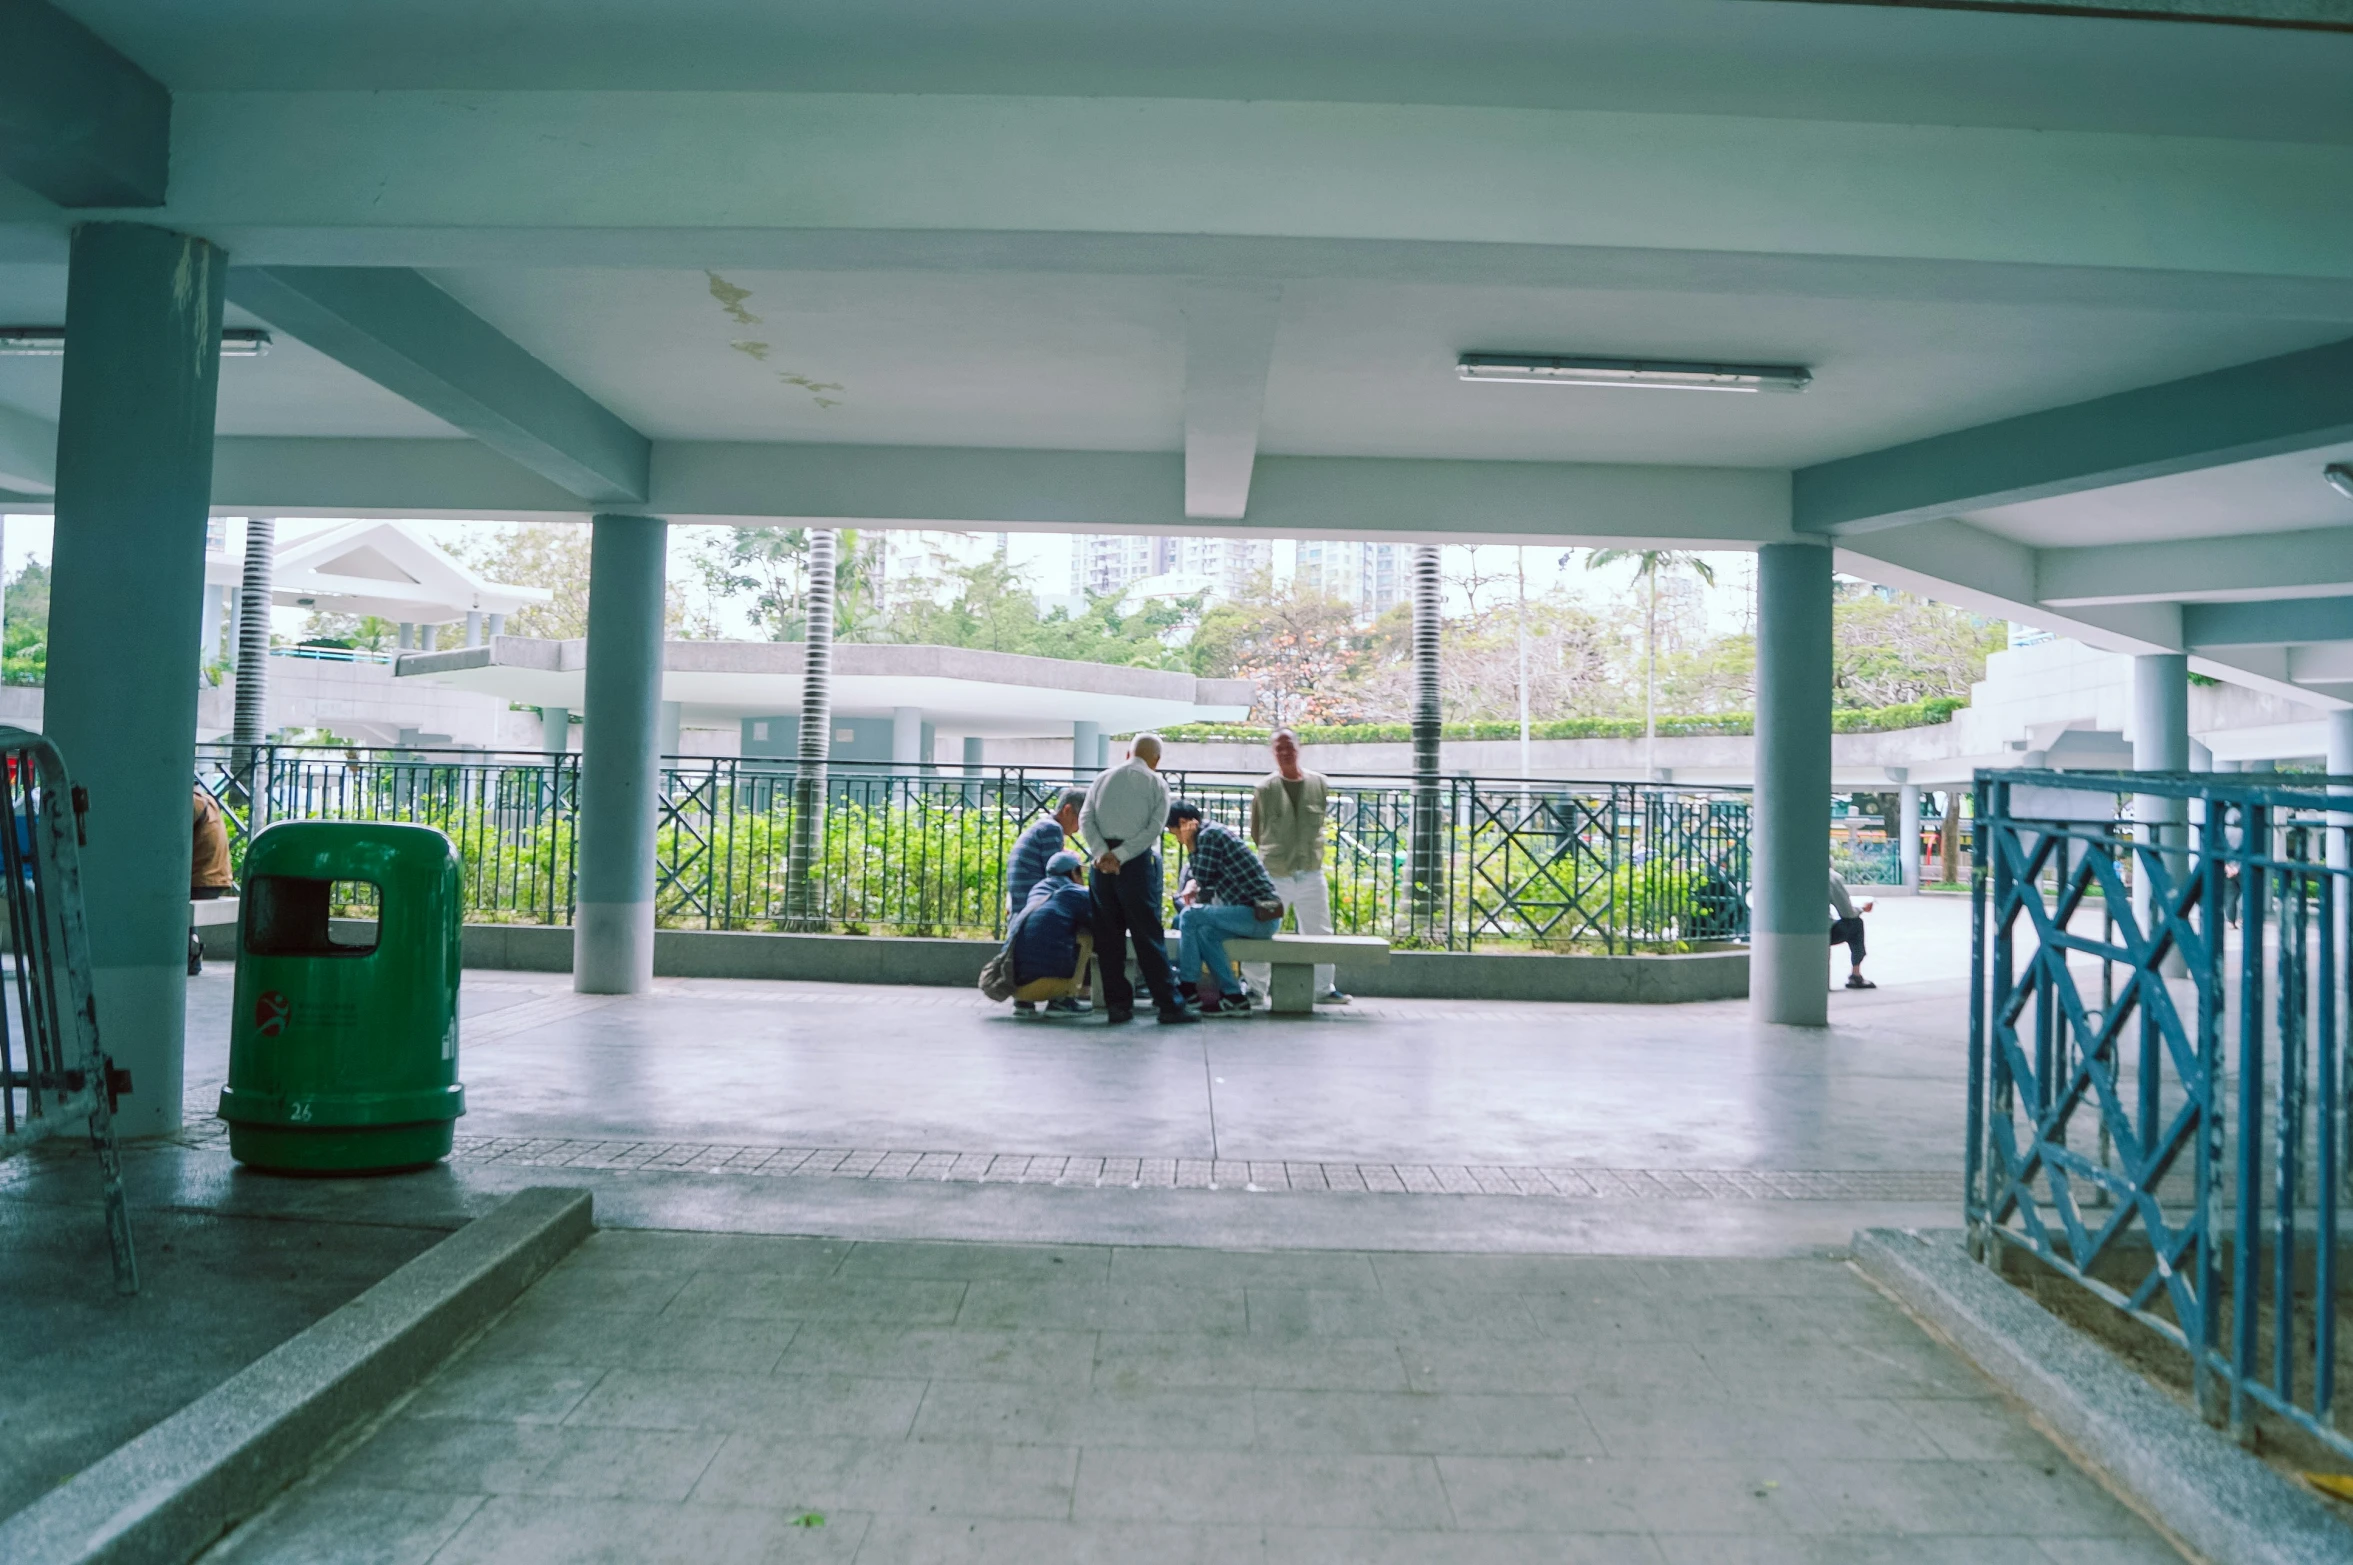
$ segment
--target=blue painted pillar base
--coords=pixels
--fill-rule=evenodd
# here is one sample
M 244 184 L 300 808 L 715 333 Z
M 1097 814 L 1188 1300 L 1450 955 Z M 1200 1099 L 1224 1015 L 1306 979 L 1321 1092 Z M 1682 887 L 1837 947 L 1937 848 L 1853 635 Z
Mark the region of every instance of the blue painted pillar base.
M 206 241 L 131 223 L 90 223 L 72 239 L 56 462 L 55 527 L 44 727 L 90 799 L 82 871 L 99 1028 L 109 1056 L 133 1076 L 115 1121 L 122 1135 L 162 1134 L 181 1125 L 194 740 L 225 255 Z
M 653 972 L 656 815 L 658 804 L 666 524 L 659 518 L 607 515 L 594 518 L 585 683 L 573 986 L 581 993 L 626 994 L 650 990 Z
M 1751 1014 L 1760 1023 L 1827 1026 L 1830 966 L 1828 881 L 1831 778 L 1832 550 L 1820 543 L 1768 544 L 1759 551 L 1752 927 L 1750 980 Z

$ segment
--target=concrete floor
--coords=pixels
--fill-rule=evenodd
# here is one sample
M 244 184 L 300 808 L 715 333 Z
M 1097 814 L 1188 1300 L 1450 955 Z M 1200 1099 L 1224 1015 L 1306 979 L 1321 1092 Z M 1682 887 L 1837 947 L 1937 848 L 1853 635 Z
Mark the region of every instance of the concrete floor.
M 549 976 L 469 973 L 462 1064 L 472 1107 L 449 1165 L 392 1180 L 288 1182 L 237 1170 L 202 1115 L 223 1069 L 229 969 L 191 987 L 190 1132 L 128 1158 L 135 1207 L 327 1225 L 458 1223 L 529 1183 L 590 1187 L 603 1231 L 356 1453 L 222 1545 L 218 1560 L 850 1560 L 2041 1561 L 2112 1565 L 2175 1557 L 1841 1262 L 1837 1248 L 1856 1225 L 1953 1223 L 1964 1067 L 1966 903 L 1886 900 L 1873 920 L 1875 993 L 1836 994 L 1827 1032 L 1755 1027 L 1740 1004 L 1655 1008 L 1375 1001 L 1297 1021 L 1256 1018 L 1180 1030 L 1021 1022 L 961 991 L 668 980 L 644 998 L 583 998 Z
M 2177 1559 L 2131 1512 L 2074 1469 L 1978 1378 L 1836 1260 L 1656 1261 L 1566 1257 L 884 1243 L 612 1231 L 599 1234 L 360 1448 L 209 1557 L 218 1565 L 350 1559 L 393 1562 L 1043 1561 L 1356 1562 L 2026 1562 L 2127 1565 Z

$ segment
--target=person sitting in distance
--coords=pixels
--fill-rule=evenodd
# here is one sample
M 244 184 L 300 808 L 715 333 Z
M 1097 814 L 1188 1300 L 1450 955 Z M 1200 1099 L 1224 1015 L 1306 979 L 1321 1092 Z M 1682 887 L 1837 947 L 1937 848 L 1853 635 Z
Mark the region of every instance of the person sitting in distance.
M 1829 929 L 1829 939 L 1832 944 L 1845 943 L 1849 949 L 1851 969 L 1844 986 L 1852 990 L 1872 990 L 1877 986 L 1863 976 L 1862 967 L 1866 954 L 1863 914 L 1873 910 L 1875 903 L 1867 899 L 1857 908 L 1842 877 L 1832 868 L 1829 877 L 1829 903 L 1833 916 Z
M 1018 916 L 1027 905 L 1033 889 L 1048 878 L 1048 862 L 1071 845 L 1077 834 L 1087 791 L 1074 786 L 1060 790 L 1053 813 L 1034 821 L 1017 840 L 1010 854 L 1006 874 L 1007 916 Z M 1049 1001 L 1047 1010 L 1059 1014 L 1080 1014 L 1092 1008 L 1087 1000 L 1072 996 Z M 1016 1001 L 1016 1015 L 1027 1015 L 1035 1008 L 1031 1001 Z

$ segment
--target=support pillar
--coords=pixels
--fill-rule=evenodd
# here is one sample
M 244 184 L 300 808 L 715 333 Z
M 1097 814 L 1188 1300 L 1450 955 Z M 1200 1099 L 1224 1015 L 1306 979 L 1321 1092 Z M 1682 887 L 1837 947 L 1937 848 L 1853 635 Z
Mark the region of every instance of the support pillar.
M 543 752 L 551 756 L 561 756 L 569 751 L 569 731 L 571 712 L 568 708 L 543 706 L 540 711 L 543 728 Z
M 463 644 L 467 649 L 482 646 L 483 615 L 478 611 L 467 611 L 464 621 L 464 639 Z
M 505 622 L 506 616 L 502 613 L 491 613 L 486 616 L 486 638 L 495 639 L 505 634 Z
M 1085 720 L 1074 720 L 1072 725 L 1073 735 L 1073 771 L 1083 778 L 1100 769 L 1099 762 L 1104 737 L 1099 722 Z
M 134 1079 L 115 1120 L 123 1135 L 161 1134 L 181 1125 L 198 635 L 211 478 L 225 254 L 203 240 L 140 225 L 100 222 L 79 227 L 72 237 L 56 462 L 55 527 L 44 727 L 88 796 L 87 843 L 80 855 L 98 1019 L 109 1055 Z
M 396 649 L 400 651 L 414 650 L 417 644 L 416 627 L 413 622 L 400 622 L 397 627 Z
M 653 960 L 657 759 L 665 597 L 666 523 L 658 518 L 600 514 L 593 521 L 575 925 L 574 986 L 579 993 L 637 994 L 651 987 Z
M 683 702 L 661 701 L 659 713 L 658 754 L 664 757 L 677 756 L 681 751 L 683 720 Z
M 225 602 L 228 588 L 207 583 L 204 587 L 198 637 L 200 674 L 203 666 L 208 665 L 219 657 L 223 630 Z M 4 631 L 4 622 L 0 622 L 0 631 Z
M 2353 708 L 2327 713 L 2325 766 L 2329 777 L 2353 777 Z M 2331 868 L 2344 869 L 2353 859 L 2353 843 L 2347 840 L 2353 833 L 2353 813 L 2332 813 L 2327 838 L 2325 861 Z M 2343 921 L 2347 918 L 2348 904 L 2341 900 L 2339 904 L 2340 936 L 2338 947 L 2340 963 L 2345 960 Z M 2347 798 L 2348 812 L 2353 812 L 2353 788 L 2331 787 L 2330 795 Z
M 891 756 L 894 771 L 912 772 L 926 759 L 922 750 L 922 712 L 918 707 L 894 707 L 892 715 Z
M 1828 1021 L 1828 839 L 1831 784 L 1832 562 L 1830 548 L 1809 542 L 1767 545 L 1759 551 L 1754 818 L 1752 824 L 1753 887 L 1750 978 L 1751 1015 L 1760 1022 L 1821 1027 Z
M 1901 840 L 1899 860 L 1904 890 L 1917 894 L 1921 885 L 1921 791 L 1918 785 L 1906 781 L 1899 788 L 1899 825 Z
M 2133 658 L 2133 764 L 2136 771 L 2187 772 L 2191 761 L 2187 706 L 2187 654 L 2146 654 Z M 2187 801 L 2152 795 L 2134 796 L 2135 840 L 2172 849 L 2163 860 L 2175 880 L 2187 870 L 2186 841 Z M 2133 905 L 2137 922 L 2144 931 L 2150 929 L 2153 909 L 2146 875 L 2134 864 Z M 2177 951 L 2164 963 L 2168 976 L 2183 976 L 2188 969 Z

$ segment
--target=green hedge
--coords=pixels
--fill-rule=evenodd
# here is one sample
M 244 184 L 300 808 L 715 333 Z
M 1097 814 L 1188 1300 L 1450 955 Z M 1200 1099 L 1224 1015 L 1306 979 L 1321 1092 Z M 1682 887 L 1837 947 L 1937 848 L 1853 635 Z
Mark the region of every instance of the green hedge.
M 1833 730 L 1842 733 L 1884 732 L 1941 724 L 1968 704 L 1962 698 L 1940 697 L 1882 708 L 1837 710 L 1833 714 Z M 1640 719 L 1606 718 L 1571 718 L 1531 723 L 1531 738 L 1549 740 L 1642 737 L 1645 727 Z M 1400 723 L 1301 726 L 1296 730 L 1304 744 L 1339 744 L 1411 741 L 1410 725 Z M 1753 734 L 1753 713 L 1663 716 L 1657 719 L 1657 732 L 1664 737 Z M 1228 724 L 1190 724 L 1163 730 L 1171 740 L 1265 742 L 1272 732 L 1270 728 Z M 1516 720 L 1445 724 L 1443 737 L 1456 740 L 1510 740 L 1520 736 Z

